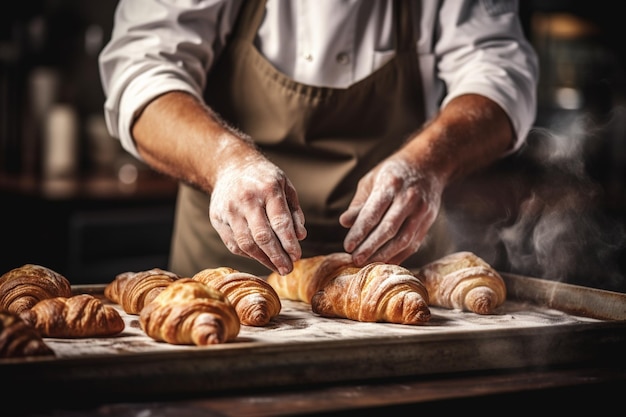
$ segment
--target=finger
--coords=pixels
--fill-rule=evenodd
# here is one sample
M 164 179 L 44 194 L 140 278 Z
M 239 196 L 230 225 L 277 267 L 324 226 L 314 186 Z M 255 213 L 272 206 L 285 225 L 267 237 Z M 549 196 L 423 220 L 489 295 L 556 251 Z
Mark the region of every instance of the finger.
M 248 223 L 248 219 L 241 216 L 233 216 L 229 225 L 232 232 L 234 243 L 229 242 L 225 242 L 230 251 L 236 254 L 242 254 L 262 262 L 270 262 L 264 251 L 260 248 L 255 240 L 253 231 Z M 252 210 L 249 211 L 251 214 Z M 230 246 L 232 243 L 233 247 Z
M 248 244 L 244 244 L 245 250 L 241 248 L 239 242 L 246 241 L 245 235 L 246 236 L 252 236 L 251 235 L 247 226 L 243 227 L 234 227 L 238 230 L 237 234 L 240 238 L 236 238 L 232 228 L 224 222 L 213 219 L 211 222 L 213 226 L 219 235 L 228 250 L 232 253 L 239 256 L 244 256 L 248 258 L 255 259 L 269 269 L 276 271 L 276 268 L 262 250 L 251 248 Z M 246 240 L 251 241 L 251 237 Z
M 422 215 L 408 217 L 404 224 L 398 232 L 398 236 L 382 247 L 371 257 L 389 263 L 394 263 L 398 264 L 402 262 L 407 258 L 418 251 L 427 235 L 437 215 L 437 210 L 433 210 L 426 207 Z
M 297 238 L 301 241 L 305 239 L 308 233 L 305 227 L 305 221 L 304 214 L 301 210 L 292 211 L 292 217 L 294 224 Z
M 385 214 L 383 218 L 379 223 L 359 246 L 352 253 L 354 260 L 360 264 L 367 261 L 378 260 L 386 256 L 388 251 L 395 251 L 393 254 L 398 251 L 397 246 L 405 243 L 401 241 L 402 235 L 397 235 L 408 215 L 402 204 L 393 204 Z
M 285 206 L 275 201 L 268 201 L 267 206 L 261 206 L 248 211 L 247 221 L 251 236 L 254 244 L 250 245 L 249 250 L 254 252 L 256 257 L 257 250 L 261 250 L 275 267 L 271 268 L 284 274 L 288 273 L 293 267 L 290 254 L 285 250 L 284 245 L 298 258 L 300 255 L 300 247 L 294 231 L 290 212 L 282 210 L 280 213 L 277 213 L 276 205 Z
M 288 179 L 285 189 L 285 195 L 289 211 L 290 211 L 297 239 L 300 240 L 304 240 L 307 235 L 307 231 L 305 227 L 305 217 L 300 205 L 296 190 Z M 292 258 L 292 262 L 293 261 L 297 260 Z
M 280 246 L 280 253 L 288 256 L 290 261 L 301 258 L 301 250 L 298 237 L 296 232 L 292 214 L 284 198 L 273 198 L 267 201 L 266 212 L 269 223 L 277 239 Z M 282 266 L 291 269 L 291 262 L 284 262 Z M 272 253 L 266 253 L 273 261 Z M 265 246 L 261 247 L 265 250 Z M 280 267 L 282 265 L 276 264 Z
M 351 254 L 358 246 L 360 249 L 364 242 L 381 221 L 386 212 L 393 202 L 394 192 L 390 191 L 373 192 L 368 200 L 360 211 L 354 223 L 350 228 L 344 240 L 344 249 Z M 372 245 L 374 242 L 370 240 L 369 244 Z M 374 248 L 369 253 L 373 252 Z
M 381 262 L 399 264 L 418 250 L 428 228 L 427 222 L 421 217 L 408 217 L 395 236 L 383 245 L 369 258 L 368 262 L 380 261 Z
M 405 191 L 400 197 L 396 197 L 378 225 L 374 229 L 352 254 L 354 259 L 359 263 L 374 259 L 383 261 L 392 257 L 414 244 L 416 232 L 421 229 L 423 234 L 432 222 L 432 213 L 429 209 L 429 205 L 425 203 L 422 194 L 411 188 Z
M 246 255 L 239 247 L 234 236 L 234 232 L 228 223 L 224 220 L 220 218 L 216 217 L 209 216 L 210 222 L 215 230 L 218 234 L 228 250 L 233 254 L 242 255 Z
M 360 212 L 367 200 L 367 192 L 363 191 L 364 190 L 364 186 L 359 185 L 356 193 L 345 212 L 340 215 L 339 220 L 340 224 L 344 227 L 349 228 L 353 226 Z
M 348 209 L 341 214 L 339 218 L 339 223 L 344 227 L 349 228 L 353 226 L 357 218 L 359 213 L 362 208 L 362 205 L 354 206 L 351 205 Z

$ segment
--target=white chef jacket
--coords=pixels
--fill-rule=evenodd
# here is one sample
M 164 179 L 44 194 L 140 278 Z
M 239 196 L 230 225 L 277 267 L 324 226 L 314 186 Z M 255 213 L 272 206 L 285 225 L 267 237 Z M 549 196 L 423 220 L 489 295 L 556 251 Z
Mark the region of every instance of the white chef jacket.
M 106 98 L 105 117 L 110 134 L 119 139 L 126 150 L 140 159 L 130 131 L 135 117 L 153 98 L 170 91 L 186 91 L 202 100 L 207 75 L 227 41 L 243 0 L 120 0 L 116 10 L 112 37 L 99 56 L 100 73 Z M 412 9 L 418 34 L 417 49 L 421 71 L 426 116 L 430 117 L 454 97 L 470 93 L 481 94 L 498 103 L 509 116 L 516 134 L 515 151 L 522 145 L 535 118 L 538 71 L 537 56 L 523 33 L 517 13 L 518 0 L 414 0 Z M 259 29 L 256 44 L 261 54 L 279 70 L 299 83 L 336 88 L 345 88 L 366 77 L 390 59 L 394 53 L 394 24 L 391 0 L 268 0 L 266 15 Z

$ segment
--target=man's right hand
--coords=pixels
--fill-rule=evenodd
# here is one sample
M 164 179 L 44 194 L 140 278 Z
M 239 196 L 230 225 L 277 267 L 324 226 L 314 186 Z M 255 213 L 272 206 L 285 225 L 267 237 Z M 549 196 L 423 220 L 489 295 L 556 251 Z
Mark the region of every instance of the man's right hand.
M 229 250 L 234 254 L 245 256 L 255 259 L 270 269 L 284 275 L 292 271 L 293 263 L 301 257 L 301 249 L 299 241 L 306 237 L 306 230 L 304 226 L 304 216 L 298 201 L 296 190 L 283 171 L 259 154 L 253 158 L 244 158 L 240 161 L 235 161 L 219 173 L 214 184 L 209 211 L 210 221 Z
M 262 155 L 247 136 L 228 127 L 218 116 L 197 99 L 184 92 L 170 92 L 158 97 L 149 103 L 133 125 L 133 133 L 138 151 L 144 160 L 155 169 L 202 190 L 211 196 L 209 216 L 211 222 L 226 246 L 232 253 L 253 258 L 272 270 L 284 274 L 292 270 L 294 261 L 301 257 L 301 249 L 299 241 L 305 238 L 304 216 L 298 200 L 296 191 L 284 172 Z

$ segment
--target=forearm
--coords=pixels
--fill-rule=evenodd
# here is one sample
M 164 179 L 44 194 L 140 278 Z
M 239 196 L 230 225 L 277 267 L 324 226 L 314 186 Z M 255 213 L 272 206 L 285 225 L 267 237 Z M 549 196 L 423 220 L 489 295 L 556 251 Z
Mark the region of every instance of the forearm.
M 237 156 L 238 160 L 245 158 L 257 158 L 259 154 L 248 137 L 227 127 L 213 112 L 191 95 L 181 92 L 171 92 L 157 98 L 150 103 L 137 118 L 133 126 L 132 133 L 138 150 L 145 162 L 158 171 L 199 188 L 207 192 L 211 192 L 219 171 L 227 168 L 232 156 Z
M 506 114 L 495 102 L 478 95 L 462 95 L 453 100 L 430 122 L 420 131 L 412 136 L 400 152 L 407 158 L 411 165 L 424 172 L 442 180 L 444 185 L 487 166 L 501 157 L 513 146 L 515 137 L 509 118 Z

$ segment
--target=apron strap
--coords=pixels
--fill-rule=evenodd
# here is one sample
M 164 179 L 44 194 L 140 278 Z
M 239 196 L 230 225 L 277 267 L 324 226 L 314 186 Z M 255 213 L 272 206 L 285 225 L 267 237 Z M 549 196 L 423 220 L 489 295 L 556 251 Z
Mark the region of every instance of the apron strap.
M 416 38 L 414 36 L 411 1 L 409 0 L 395 0 L 393 6 L 395 10 L 394 14 L 396 31 L 396 38 L 397 42 L 396 49 L 397 52 L 406 52 L 415 49 Z
M 266 0 L 243 0 L 235 26 L 233 33 L 233 38 L 245 40 L 250 43 L 253 42 L 264 17 L 266 5 Z

